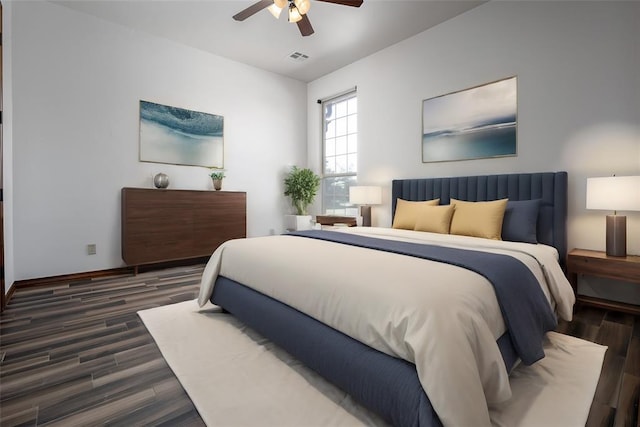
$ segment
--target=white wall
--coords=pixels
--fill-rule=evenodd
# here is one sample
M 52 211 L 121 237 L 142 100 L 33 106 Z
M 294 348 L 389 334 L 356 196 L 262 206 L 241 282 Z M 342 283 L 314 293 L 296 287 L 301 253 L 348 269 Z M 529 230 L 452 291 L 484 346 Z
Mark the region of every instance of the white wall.
M 314 101 L 357 85 L 359 106 L 359 183 L 382 185 L 386 190 L 384 204 L 373 209 L 374 225 L 390 226 L 390 181 L 394 178 L 406 178 L 565 170 L 569 172 L 569 247 L 604 250 L 604 212 L 585 210 L 586 177 L 613 175 L 640 175 L 640 2 L 515 2 L 493 1 L 313 82 L 308 85 L 308 163 L 320 171 L 321 131 L 319 124 L 319 106 Z M 422 100 L 515 75 L 518 79 L 518 157 L 421 164 L 421 118 Z M 628 212 L 628 253 L 640 254 L 640 212 Z
M 247 191 L 249 236 L 264 235 L 281 230 L 286 203 L 282 194 L 282 178 L 288 164 L 304 164 L 306 157 L 305 135 L 306 87 L 303 83 L 109 23 L 55 4 L 37 1 L 13 3 L 12 7 L 13 137 L 13 249 L 14 280 L 112 268 L 123 265 L 120 252 L 120 188 L 125 187 L 152 187 L 151 175 L 161 171 L 170 175 L 170 188 L 211 189 L 211 181 L 205 168 L 138 162 L 139 99 L 221 115 L 225 118 L 225 168 L 228 172 L 222 189 Z M 97 243 L 97 255 L 86 256 L 87 243 Z
M 5 2 L 1 5 L 3 9 L 2 20 L 2 91 L 3 119 L 2 130 L 3 136 L 2 152 L 3 163 L 2 167 L 3 181 L 3 222 L 0 226 L 4 227 L 4 268 L 5 292 L 9 290 L 9 285 L 14 282 L 13 225 L 13 167 L 12 160 L 13 156 L 12 135 L 12 102 L 13 98 L 11 58 L 12 50 L 12 19 L 11 21 L 12 2 Z

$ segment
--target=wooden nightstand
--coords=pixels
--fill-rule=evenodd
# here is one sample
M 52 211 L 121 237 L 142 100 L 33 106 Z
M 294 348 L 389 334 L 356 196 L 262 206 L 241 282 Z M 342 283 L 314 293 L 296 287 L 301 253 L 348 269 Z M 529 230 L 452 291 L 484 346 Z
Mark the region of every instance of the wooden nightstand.
M 324 226 L 332 226 L 335 224 L 345 224 L 350 227 L 356 226 L 356 218 L 352 217 L 341 216 L 329 215 L 316 215 L 316 222 Z
M 609 257 L 604 252 L 578 249 L 574 249 L 567 255 L 567 275 L 576 295 L 577 302 L 582 304 L 595 306 L 607 309 L 620 311 L 638 315 L 640 314 L 640 305 L 619 302 L 577 294 L 577 276 L 581 274 L 624 281 L 634 283 L 640 285 L 640 256 L 629 255 L 625 257 Z

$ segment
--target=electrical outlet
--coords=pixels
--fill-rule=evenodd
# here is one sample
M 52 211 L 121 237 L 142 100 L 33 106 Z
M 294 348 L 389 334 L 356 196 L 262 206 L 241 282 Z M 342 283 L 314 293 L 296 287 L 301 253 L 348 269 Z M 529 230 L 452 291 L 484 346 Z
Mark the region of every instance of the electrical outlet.
M 97 249 L 96 244 L 87 244 L 87 254 L 90 255 L 95 255 Z

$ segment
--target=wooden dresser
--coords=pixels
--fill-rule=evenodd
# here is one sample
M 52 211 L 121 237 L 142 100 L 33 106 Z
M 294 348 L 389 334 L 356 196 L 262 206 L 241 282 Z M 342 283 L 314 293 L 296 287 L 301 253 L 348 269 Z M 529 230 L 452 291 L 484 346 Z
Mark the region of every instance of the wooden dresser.
M 246 192 L 182 190 L 131 188 L 123 188 L 121 192 L 122 208 L 122 257 L 126 264 L 132 266 L 210 256 L 217 247 L 227 240 L 246 237 Z

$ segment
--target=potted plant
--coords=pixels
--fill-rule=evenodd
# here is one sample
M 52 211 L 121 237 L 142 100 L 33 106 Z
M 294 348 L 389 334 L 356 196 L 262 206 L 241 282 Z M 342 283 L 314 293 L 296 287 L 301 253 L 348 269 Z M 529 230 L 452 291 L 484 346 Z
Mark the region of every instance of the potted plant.
M 296 211 L 296 215 L 291 215 L 285 216 L 285 227 L 289 230 L 301 230 L 311 228 L 311 217 L 307 211 L 308 205 L 312 203 L 317 193 L 320 182 L 320 178 L 310 169 L 293 166 L 292 170 L 286 176 L 284 182 L 285 188 L 284 195 L 290 197 L 292 204 Z
M 217 191 L 217 190 L 221 190 L 222 186 L 222 180 L 225 176 L 225 174 L 223 170 L 216 169 L 212 169 L 210 176 L 212 180 L 214 189 Z

